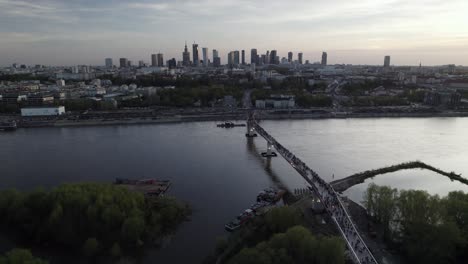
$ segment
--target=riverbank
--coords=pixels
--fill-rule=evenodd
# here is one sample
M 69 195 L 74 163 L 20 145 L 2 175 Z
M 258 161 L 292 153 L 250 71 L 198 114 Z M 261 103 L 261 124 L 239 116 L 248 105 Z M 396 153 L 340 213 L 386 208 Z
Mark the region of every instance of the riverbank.
M 97 118 L 95 119 L 66 119 L 62 118 L 58 119 L 34 119 L 24 120 L 18 119 L 18 127 L 25 128 L 48 127 L 69 127 L 92 126 L 132 125 L 153 124 L 164 124 L 188 122 L 213 121 L 217 122 L 229 120 L 245 120 L 247 115 L 247 110 L 224 113 L 223 112 L 217 113 L 197 114 L 164 116 L 148 117 L 136 117 L 116 119 Z M 296 120 L 319 119 L 377 118 L 403 118 L 407 117 L 412 118 L 451 117 L 468 117 L 468 112 L 401 112 L 367 113 L 345 112 L 329 112 L 307 113 L 298 112 L 293 110 L 289 111 L 285 110 L 280 112 L 276 111 L 257 111 L 256 118 L 260 120 Z

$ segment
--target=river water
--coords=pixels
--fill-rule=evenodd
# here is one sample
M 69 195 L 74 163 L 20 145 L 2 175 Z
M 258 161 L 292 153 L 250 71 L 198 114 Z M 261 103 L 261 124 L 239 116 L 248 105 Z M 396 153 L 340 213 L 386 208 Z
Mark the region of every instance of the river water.
M 263 138 L 245 139 L 245 128 L 222 129 L 216 127 L 213 121 L 176 124 L 65 128 L 19 129 L 14 133 L 0 133 L 0 158 L 2 167 L 0 189 L 11 188 L 30 190 L 39 186 L 49 188 L 68 182 L 112 182 L 116 177 L 169 179 L 173 184 L 169 194 L 189 202 L 193 209 L 192 220 L 183 224 L 169 242 L 161 249 L 147 250 L 140 263 L 200 263 L 213 249 L 218 237 L 227 236 L 223 225 L 253 203 L 258 192 L 266 187 L 282 184 L 291 190 L 305 187 L 305 181 L 280 156 L 267 161 L 257 154 L 267 147 Z M 288 148 L 328 181 L 345 177 L 357 172 L 413 160 L 419 160 L 441 169 L 468 175 L 468 118 L 375 118 L 369 119 L 340 119 L 277 121 L 263 121 L 262 126 L 284 146 Z M 403 189 L 422 189 L 434 194 L 444 195 L 453 190 L 468 191 L 466 186 L 429 171 L 419 170 L 407 170 L 380 176 L 350 188 L 345 194 L 357 202 L 361 201 L 364 190 L 371 181 Z

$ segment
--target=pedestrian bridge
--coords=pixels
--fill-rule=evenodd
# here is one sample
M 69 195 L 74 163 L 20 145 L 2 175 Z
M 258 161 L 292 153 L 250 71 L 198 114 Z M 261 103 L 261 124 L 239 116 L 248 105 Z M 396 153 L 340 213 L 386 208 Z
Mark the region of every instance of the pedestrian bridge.
M 273 149 L 274 147 L 278 153 L 286 159 L 289 163 L 307 182 L 310 186 L 309 187 L 322 201 L 327 212 L 332 218 L 345 241 L 350 253 L 351 257 L 355 263 L 378 263 L 360 235 L 346 209 L 340 197 L 335 191 L 330 184 L 326 182 L 315 172 L 302 161 L 282 145 L 274 138 L 262 128 L 254 118 L 250 113 L 247 123 L 247 137 L 256 137 L 257 133 L 267 141 L 267 151 L 261 154 L 266 157 L 277 156 Z

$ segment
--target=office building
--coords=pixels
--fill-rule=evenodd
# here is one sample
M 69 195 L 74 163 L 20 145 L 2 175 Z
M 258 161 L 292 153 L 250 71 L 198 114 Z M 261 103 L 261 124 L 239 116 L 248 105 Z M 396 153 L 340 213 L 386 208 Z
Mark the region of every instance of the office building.
M 156 54 L 152 54 L 151 57 L 151 65 L 152 67 L 156 67 L 157 65 L 157 56 Z
M 245 50 L 242 50 L 241 53 L 241 64 L 244 65 L 245 65 Z
M 236 66 L 239 65 L 240 59 L 240 52 L 238 51 L 230 51 L 228 55 L 228 65 L 232 66 Z
M 163 67 L 164 65 L 164 63 L 163 54 L 159 53 L 157 55 L 157 66 L 159 67 Z
M 183 54 L 183 60 L 182 65 L 185 66 L 189 66 L 190 64 L 190 52 L 188 50 L 187 45 L 185 42 L 185 46 Z
M 299 53 L 298 54 L 298 62 L 299 64 L 303 64 L 303 53 L 301 52 Z
M 215 49 L 214 48 L 212 52 L 213 60 L 214 62 L 214 58 L 215 58 L 219 57 L 219 52 Z
M 288 52 L 288 62 L 290 62 L 290 64 L 293 60 L 293 52 Z
M 269 64 L 270 62 L 270 51 L 267 50 L 266 55 L 266 60 L 264 62 L 265 64 Z
M 215 67 L 219 67 L 221 66 L 221 62 L 220 57 L 213 57 L 213 66 Z
M 200 65 L 199 64 L 199 59 L 198 44 L 195 44 L 195 42 L 192 46 L 193 65 L 196 66 Z
M 112 68 L 113 66 L 113 62 L 112 58 L 106 58 L 105 61 L 105 66 L 108 68 Z
M 257 49 L 251 49 L 251 64 L 258 64 L 258 58 Z
M 203 64 L 205 67 L 208 66 L 208 48 L 204 47 L 203 49 L 202 47 L 203 60 Z
M 173 58 L 167 61 L 167 65 L 169 69 L 175 69 L 177 65 L 176 60 L 177 59 Z
M 326 66 L 327 64 L 327 53 L 325 52 L 323 52 L 322 55 L 321 65 Z
M 144 61 L 142 60 L 141 59 L 138 63 L 139 67 L 144 67 Z
M 259 60 L 258 62 L 258 58 L 257 49 L 251 49 L 251 64 L 258 64 Z
M 279 64 L 279 60 L 277 55 L 277 51 L 276 50 L 272 50 L 269 55 L 270 55 L 270 62 L 268 63 L 273 64 Z
M 132 61 L 130 60 L 127 61 L 127 66 L 130 67 L 132 67 Z
M 124 68 L 128 66 L 128 59 L 126 58 L 120 58 L 119 60 L 120 68 Z
M 390 58 L 391 60 L 390 55 L 389 57 L 388 55 L 384 57 L 384 67 L 390 67 Z

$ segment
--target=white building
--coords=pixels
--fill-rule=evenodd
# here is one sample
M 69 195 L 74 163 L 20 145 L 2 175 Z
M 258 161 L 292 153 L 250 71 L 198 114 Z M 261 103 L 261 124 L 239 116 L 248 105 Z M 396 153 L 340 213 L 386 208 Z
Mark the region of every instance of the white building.
M 56 107 L 40 107 L 22 108 L 21 111 L 21 116 L 25 117 L 40 116 L 56 116 L 65 114 L 65 107 L 63 106 L 58 106 Z

